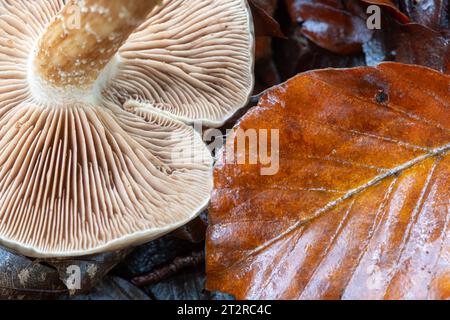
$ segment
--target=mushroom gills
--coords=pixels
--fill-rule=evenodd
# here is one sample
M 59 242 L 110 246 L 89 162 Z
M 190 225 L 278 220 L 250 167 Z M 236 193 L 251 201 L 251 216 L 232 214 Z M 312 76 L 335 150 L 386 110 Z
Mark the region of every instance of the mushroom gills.
M 84 0 L 79 2 L 58 0 L 1 0 L 0 8 L 0 243 L 25 255 L 42 258 L 79 256 L 114 250 L 146 242 L 178 228 L 195 217 L 208 205 L 212 188 L 212 157 L 201 137 L 189 124 L 199 120 L 210 126 L 219 126 L 247 102 L 253 86 L 253 55 L 254 39 L 250 12 L 245 0 L 165 0 L 155 7 L 144 6 L 150 13 L 135 12 L 138 22 L 144 21 L 135 30 L 129 27 L 111 41 L 91 43 L 93 30 L 97 36 L 112 28 L 108 8 L 139 6 L 140 0 Z M 103 17 L 105 24 L 93 24 L 82 30 L 68 30 L 61 28 L 61 20 L 74 4 L 82 5 L 81 14 Z M 101 57 L 92 53 L 103 53 L 110 49 L 114 52 Z M 99 47 L 94 52 L 83 43 Z M 87 70 L 86 76 L 78 76 Z

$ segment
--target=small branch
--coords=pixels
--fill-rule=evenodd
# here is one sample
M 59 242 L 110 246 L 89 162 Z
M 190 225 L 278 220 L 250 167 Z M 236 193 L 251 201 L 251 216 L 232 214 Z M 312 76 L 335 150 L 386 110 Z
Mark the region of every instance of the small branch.
M 201 264 L 205 261 L 205 254 L 203 250 L 199 252 L 194 252 L 190 255 L 185 257 L 179 257 L 175 258 L 173 262 L 168 265 L 162 267 L 153 271 L 149 274 L 133 278 L 132 283 L 137 286 L 141 287 L 156 283 L 166 279 L 178 273 L 184 269 L 197 266 Z

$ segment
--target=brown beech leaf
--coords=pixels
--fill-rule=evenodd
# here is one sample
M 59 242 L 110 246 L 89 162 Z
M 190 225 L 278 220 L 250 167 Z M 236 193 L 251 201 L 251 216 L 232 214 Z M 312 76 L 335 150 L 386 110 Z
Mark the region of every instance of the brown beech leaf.
M 404 3 L 405 7 L 405 11 L 411 16 L 413 21 L 438 31 L 445 28 L 449 28 L 449 5 L 448 0 L 423 0 L 419 1 L 415 0 L 405 0 Z
M 272 8 L 273 6 L 269 3 L 265 4 L 265 8 L 261 6 L 260 1 L 254 0 L 250 0 L 249 5 L 251 9 L 254 21 L 255 29 L 255 33 L 257 37 L 279 37 L 283 38 L 285 37 L 278 22 L 271 16 Z
M 172 235 L 180 239 L 188 241 L 192 243 L 199 243 L 205 241 L 205 234 L 207 225 L 207 221 L 203 220 L 200 216 L 187 224 L 172 232 Z
M 353 0 L 349 0 L 345 2 L 330 0 L 285 0 L 292 22 L 300 24 L 302 33 L 309 39 L 319 46 L 332 52 L 345 55 L 360 52 L 362 44 L 371 39 L 372 31 L 367 28 L 366 21 L 362 17 L 362 13 L 360 3 Z
M 255 76 L 256 78 L 254 92 L 258 93 L 269 87 L 273 86 L 281 82 L 278 72 L 273 60 L 272 38 L 285 38 L 280 26 L 274 18 L 274 15 L 278 4 L 277 0 L 251 0 L 249 3 L 252 10 L 254 21 L 256 37 L 255 48 Z
M 418 24 L 412 24 L 400 25 L 393 23 L 386 34 L 386 47 L 390 48 L 390 52 L 394 52 L 395 61 L 405 63 L 423 65 L 448 74 L 450 71 L 450 33 L 438 32 L 422 25 Z
M 375 32 L 374 37 L 364 46 L 364 50 L 368 59 L 368 64 L 374 64 L 370 61 L 374 57 L 375 62 L 382 60 L 387 60 L 410 64 L 415 64 L 425 66 L 446 73 L 450 73 L 450 32 L 443 30 L 440 32 L 416 23 L 401 24 L 391 19 L 385 19 L 383 29 Z
M 272 176 L 260 176 L 262 165 L 227 163 L 223 153 L 215 169 L 215 185 L 210 213 L 210 225 L 207 236 L 207 289 L 231 293 L 240 299 L 411 299 L 415 298 L 450 299 L 450 122 L 450 77 L 427 68 L 396 63 L 384 63 L 375 68 L 368 67 L 340 70 L 329 69 L 302 74 L 284 84 L 267 91 L 260 101 L 237 125 L 242 129 L 280 129 L 279 172 Z M 228 146 L 235 143 L 236 133 L 228 137 Z
M 344 68 L 361 66 L 365 65 L 365 59 L 364 54 L 346 55 L 340 55 L 321 48 L 306 39 L 301 32 L 299 28 L 291 28 L 287 34 L 289 39 L 275 39 L 274 46 L 278 49 L 275 51 L 274 58 L 281 78 L 286 80 L 301 72 L 317 69 L 330 68 L 328 67 L 339 68 Z

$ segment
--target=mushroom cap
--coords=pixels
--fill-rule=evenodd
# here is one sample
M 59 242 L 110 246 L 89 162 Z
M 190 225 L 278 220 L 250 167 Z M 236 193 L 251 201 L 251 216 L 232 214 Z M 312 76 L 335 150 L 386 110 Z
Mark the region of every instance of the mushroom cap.
M 150 14 L 146 22 L 133 33 L 104 71 L 89 92 L 79 92 L 74 88 L 57 88 L 45 86 L 33 73 L 31 65 L 39 39 L 64 6 L 64 0 L 1 0 L 0 5 L 0 243 L 25 255 L 42 258 L 79 256 L 114 250 L 150 241 L 183 225 L 198 215 L 208 205 L 212 188 L 212 157 L 202 138 L 190 125 L 197 120 L 211 126 L 220 126 L 240 108 L 246 104 L 253 86 L 253 50 L 254 42 L 251 17 L 245 0 L 166 0 Z

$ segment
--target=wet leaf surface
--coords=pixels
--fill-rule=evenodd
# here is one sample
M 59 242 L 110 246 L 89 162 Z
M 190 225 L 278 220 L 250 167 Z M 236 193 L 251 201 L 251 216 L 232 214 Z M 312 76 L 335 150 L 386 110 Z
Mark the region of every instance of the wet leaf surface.
M 280 129 L 280 170 L 275 176 L 260 176 L 261 165 L 239 165 L 233 162 L 226 163 L 224 154 L 215 169 L 215 190 L 213 194 L 207 243 L 207 289 L 231 293 L 238 298 L 265 299 L 450 299 L 450 208 L 450 119 L 447 114 L 450 107 L 450 78 L 431 69 L 388 62 L 375 68 L 313 71 L 296 77 L 285 84 L 271 89 L 263 96 L 258 107 L 251 110 L 237 125 L 242 129 Z M 227 144 L 235 144 L 235 135 L 231 135 Z

